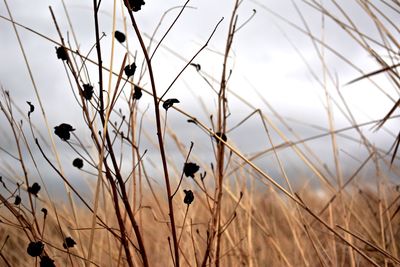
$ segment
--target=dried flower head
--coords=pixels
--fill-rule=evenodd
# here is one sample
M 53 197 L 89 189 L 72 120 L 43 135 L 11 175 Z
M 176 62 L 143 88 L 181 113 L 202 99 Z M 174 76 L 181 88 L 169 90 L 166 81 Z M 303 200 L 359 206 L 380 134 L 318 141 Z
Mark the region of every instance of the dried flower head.
M 114 32 L 114 36 L 117 41 L 121 43 L 125 42 L 126 38 L 125 34 L 117 30 Z
M 132 11 L 136 12 L 140 10 L 141 10 L 141 6 L 145 4 L 146 3 L 142 0 L 125 0 L 125 4 L 127 7 L 132 9 Z
M 66 49 L 64 48 L 66 47 L 61 46 L 57 48 L 56 49 L 57 58 L 63 60 L 63 61 L 67 61 L 68 59 L 68 54 Z
M 131 65 L 129 65 L 125 66 L 124 71 L 126 76 L 129 78 L 134 75 L 134 74 L 136 70 L 136 65 L 134 61 Z
M 64 242 L 63 245 L 63 246 L 65 249 L 74 247 L 76 244 L 76 242 L 70 237 L 66 237 Z
M 185 204 L 190 205 L 194 200 L 194 195 L 192 191 L 190 190 L 183 190 L 185 194 L 184 201 Z
M 94 87 L 89 84 L 83 84 L 83 90 L 82 94 L 85 99 L 89 101 L 90 101 L 92 97 L 94 92 L 93 88 Z
M 59 138 L 65 141 L 69 140 L 70 138 L 70 132 L 74 131 L 75 130 L 71 125 L 64 123 L 63 123 L 58 126 L 54 127 L 55 131 L 54 132 Z
M 41 259 L 40 263 L 40 267 L 56 267 L 55 263 L 53 262 L 55 261 L 50 258 L 51 257 L 46 256 L 42 256 Z
M 40 256 L 42 253 L 44 249 L 44 244 L 40 241 L 38 241 L 36 242 L 33 241 L 29 243 L 27 250 L 27 252 L 30 256 L 35 257 Z
M 142 89 L 140 87 L 135 85 L 134 88 L 133 99 L 139 100 L 142 96 Z
M 73 161 L 73 166 L 79 169 L 81 169 L 83 166 L 83 160 L 79 158 L 75 158 Z
M 200 167 L 196 164 L 191 162 L 188 162 L 184 164 L 184 168 L 183 170 L 186 177 L 190 177 L 194 178 L 194 174 L 198 171 Z
M 19 205 L 21 202 L 21 197 L 18 195 L 15 196 L 14 205 Z
M 176 103 L 180 103 L 180 101 L 178 99 L 174 98 L 170 99 L 168 99 L 164 101 L 163 106 L 163 107 L 166 111 Z
M 31 184 L 33 185 L 27 188 L 29 189 L 27 191 L 32 194 L 36 196 L 37 196 L 38 192 L 40 191 L 41 187 L 38 183 L 34 182 L 36 183 Z

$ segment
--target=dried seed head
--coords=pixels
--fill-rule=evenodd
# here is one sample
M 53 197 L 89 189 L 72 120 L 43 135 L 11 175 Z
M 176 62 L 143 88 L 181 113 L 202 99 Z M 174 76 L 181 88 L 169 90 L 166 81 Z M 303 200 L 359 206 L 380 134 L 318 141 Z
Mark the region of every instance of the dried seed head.
M 27 250 L 27 252 L 30 256 L 35 257 L 40 256 L 42 253 L 44 249 L 44 245 L 41 241 L 33 242 L 33 241 L 29 243 Z
M 83 160 L 79 158 L 75 158 L 73 161 L 73 166 L 79 169 L 80 169 L 82 168 L 84 164 L 83 165 Z
M 134 88 L 133 99 L 139 100 L 142 96 L 142 89 L 140 87 L 135 85 Z
M 66 237 L 65 239 L 65 243 L 64 241 L 63 246 L 65 249 L 74 247 L 76 244 L 76 242 L 70 237 Z
M 191 162 L 188 162 L 184 164 L 184 168 L 183 170 L 186 177 L 190 177 L 194 178 L 194 174 L 198 171 L 200 167 L 196 164 Z
M 146 3 L 142 0 L 125 0 L 125 4 L 127 7 L 132 9 L 132 11 L 136 12 L 140 10 L 141 10 L 141 6 L 145 4 Z
M 163 106 L 163 107 L 166 111 L 176 103 L 180 103 L 180 101 L 178 99 L 174 98 L 170 99 L 168 99 L 164 101 Z
M 63 123 L 58 126 L 54 127 L 55 131 L 54 132 L 58 137 L 64 141 L 66 141 L 70 139 L 70 132 L 71 132 L 75 130 L 71 125 L 64 123 Z
M 93 90 L 93 86 L 92 86 L 89 84 L 83 84 L 83 90 L 82 94 L 85 99 L 89 101 L 90 101 L 92 97 L 94 92 Z
M 134 61 L 131 65 L 127 65 L 124 69 L 125 75 L 129 78 L 134 75 L 136 70 L 136 65 Z
M 185 194 L 184 201 L 185 204 L 190 205 L 194 200 L 194 195 L 192 191 L 190 190 L 183 190 Z
M 57 48 L 56 49 L 57 58 L 63 60 L 63 61 L 67 61 L 68 59 L 68 54 L 66 49 L 64 48 L 66 47 L 61 46 Z
M 27 188 L 29 189 L 27 191 L 32 194 L 36 196 L 37 196 L 38 192 L 40 191 L 41 187 L 38 183 L 34 182 L 36 183 L 31 184 L 33 185 Z
M 125 42 L 126 38 L 125 34 L 117 30 L 114 32 L 114 36 L 117 41 L 121 43 Z
M 55 263 L 53 262 L 55 261 L 50 258 L 51 257 L 46 256 L 42 256 L 41 259 L 40 263 L 40 267 L 56 267 Z

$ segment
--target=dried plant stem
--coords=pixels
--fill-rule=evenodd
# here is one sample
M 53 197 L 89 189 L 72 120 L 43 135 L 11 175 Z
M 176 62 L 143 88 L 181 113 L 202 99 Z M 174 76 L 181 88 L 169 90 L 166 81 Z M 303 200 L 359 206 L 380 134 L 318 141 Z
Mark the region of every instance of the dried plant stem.
M 133 15 L 132 11 L 128 9 L 128 12 L 131 19 L 132 25 L 135 31 L 136 35 L 138 39 L 148 67 L 151 84 L 152 92 L 154 103 L 155 115 L 156 121 L 157 135 L 164 174 L 164 178 L 165 180 L 167 193 L 169 214 L 170 219 L 172 236 L 173 240 L 174 254 L 174 260 L 175 266 L 180 267 L 179 256 L 179 246 L 177 236 L 174 214 L 173 201 L 170 182 L 167 163 L 166 156 L 162 134 L 161 121 L 159 106 L 154 78 L 150 59 L 140 32 Z
M 226 131 L 227 107 L 227 99 L 226 95 L 227 87 L 227 63 L 232 45 L 237 23 L 237 12 L 240 2 L 239 0 L 236 0 L 234 6 L 230 19 L 228 31 L 228 35 L 225 48 L 222 75 L 220 83 L 220 88 L 218 96 L 218 120 L 217 124 L 218 130 L 217 132 L 220 133 L 221 137 L 225 135 Z M 220 267 L 220 260 L 221 238 L 223 231 L 222 232 L 221 215 L 222 201 L 223 189 L 225 153 L 225 146 L 224 142 L 217 142 L 217 160 L 216 191 L 216 196 L 213 198 L 217 200 L 214 205 L 213 217 L 212 240 L 216 234 L 215 262 L 215 266 Z

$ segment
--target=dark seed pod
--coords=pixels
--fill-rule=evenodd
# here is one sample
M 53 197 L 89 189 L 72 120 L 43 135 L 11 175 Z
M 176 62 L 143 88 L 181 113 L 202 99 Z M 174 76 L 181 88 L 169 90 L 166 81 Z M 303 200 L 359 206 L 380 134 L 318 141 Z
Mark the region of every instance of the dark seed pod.
M 93 90 L 93 86 L 92 86 L 89 84 L 84 84 L 83 86 L 83 90 L 82 94 L 85 99 L 89 101 L 91 100 L 94 92 Z
M 46 217 L 48 213 L 48 210 L 46 208 L 42 208 L 41 211 L 41 213 L 42 211 L 45 217 Z
M 28 117 L 30 117 L 31 113 L 34 112 L 35 108 L 33 104 L 29 101 L 27 101 L 25 102 L 29 105 L 30 109 L 28 113 Z
M 40 263 L 40 267 L 56 267 L 55 263 L 53 262 L 55 261 L 50 258 L 51 257 L 46 256 L 42 256 L 41 259 Z
M 125 66 L 124 71 L 126 76 L 129 78 L 134 75 L 134 74 L 136 70 L 136 66 L 135 62 L 130 65 Z
M 63 60 L 63 61 L 67 61 L 68 59 L 68 54 L 66 49 L 64 48 L 66 47 L 61 46 L 57 48 L 56 49 L 57 58 Z
M 180 101 L 178 99 L 174 98 L 170 99 L 168 99 L 164 101 L 163 106 L 163 107 L 166 111 L 176 103 L 180 103 Z
M 80 169 L 82 168 L 84 164 L 83 165 L 83 160 L 79 158 L 75 158 L 73 161 L 73 166 L 79 169 Z
M 142 96 L 142 89 L 140 87 L 135 85 L 134 88 L 133 99 L 139 100 Z
M 41 187 L 38 183 L 34 182 L 36 183 L 31 184 L 33 185 L 27 188 L 29 189 L 27 191 L 32 194 L 36 196 L 37 196 L 38 192 L 40 191 Z
M 33 242 L 33 241 L 29 243 L 27 250 L 27 252 L 30 256 L 35 257 L 40 256 L 42 253 L 44 249 L 44 245 L 41 241 Z
M 15 196 L 14 205 L 19 205 L 21 202 L 21 197 L 18 195 Z
M 183 190 L 185 194 L 184 201 L 185 204 L 190 205 L 194 200 L 194 195 L 192 191 L 190 190 Z
M 66 237 L 65 239 L 65 243 L 64 241 L 63 246 L 65 249 L 74 247 L 76 244 L 76 242 L 70 237 Z
M 127 7 L 132 9 L 132 11 L 137 12 L 140 10 L 141 10 L 141 6 L 145 4 L 146 3 L 142 0 L 125 0 L 125 4 Z
M 188 162 L 184 164 L 184 168 L 183 170 L 186 177 L 190 177 L 194 178 L 194 174 L 198 171 L 200 167 L 196 164 L 191 162 Z
M 65 141 L 69 140 L 70 138 L 70 132 L 74 131 L 75 130 L 71 125 L 64 123 L 63 123 L 58 126 L 54 127 L 55 131 L 54 132 L 59 138 Z
M 125 42 L 126 38 L 125 34 L 117 30 L 114 32 L 114 36 L 117 41 L 121 43 Z

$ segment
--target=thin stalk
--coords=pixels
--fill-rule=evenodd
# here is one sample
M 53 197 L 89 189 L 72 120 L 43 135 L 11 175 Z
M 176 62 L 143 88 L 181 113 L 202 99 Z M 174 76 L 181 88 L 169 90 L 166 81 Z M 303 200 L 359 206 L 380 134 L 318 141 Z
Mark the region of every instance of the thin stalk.
M 160 114 L 159 105 L 152 66 L 147 50 L 140 32 L 132 12 L 131 10 L 127 10 L 131 19 L 132 25 L 135 31 L 136 35 L 138 39 L 148 67 L 151 84 L 155 113 L 157 131 L 157 135 L 160 151 L 161 158 L 162 162 L 167 193 L 168 200 L 169 214 L 171 225 L 171 229 L 173 241 L 174 251 L 174 260 L 175 266 L 180 267 L 179 256 L 179 246 L 177 237 L 175 220 L 174 215 L 173 200 L 171 192 L 171 189 L 165 150 L 164 145 L 162 134 Z

